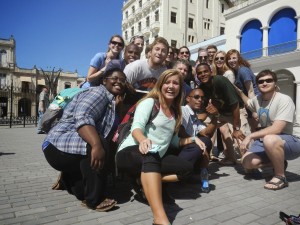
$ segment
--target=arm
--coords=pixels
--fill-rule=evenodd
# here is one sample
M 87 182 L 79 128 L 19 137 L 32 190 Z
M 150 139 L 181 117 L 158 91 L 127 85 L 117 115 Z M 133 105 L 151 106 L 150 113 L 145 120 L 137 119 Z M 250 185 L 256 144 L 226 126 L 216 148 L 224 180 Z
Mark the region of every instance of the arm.
M 248 97 L 251 98 L 255 97 L 255 95 L 253 87 L 252 81 L 245 81 L 244 84 L 248 93 Z
M 99 136 L 94 126 L 88 125 L 83 125 L 85 126 L 81 126 L 78 130 L 79 135 L 81 136 L 83 140 L 87 142 L 91 147 L 91 162 L 90 166 L 95 170 L 99 170 L 99 169 L 103 168 L 105 156 L 105 152 Z
M 87 80 L 88 82 L 92 82 L 98 80 L 103 74 L 105 70 L 105 67 L 104 67 L 100 70 L 99 70 L 96 68 L 92 66 L 90 66 L 88 71 Z
M 210 138 L 212 137 L 217 127 L 217 119 L 219 118 L 215 117 L 212 117 L 212 118 L 211 122 L 207 125 L 207 127 L 199 132 L 198 135 L 203 136 Z
M 235 87 L 238 94 L 243 101 L 246 106 L 247 106 L 247 103 L 250 98 L 245 95 L 242 90 L 241 90 L 236 86 L 234 84 L 234 88 Z
M 233 124 L 232 123 L 233 127 L 233 131 L 232 136 L 238 140 L 242 140 L 246 137 L 245 136 L 240 129 L 240 118 L 239 103 L 235 103 L 237 104 L 232 105 Z M 238 128 L 239 128 L 239 130 L 235 130 Z

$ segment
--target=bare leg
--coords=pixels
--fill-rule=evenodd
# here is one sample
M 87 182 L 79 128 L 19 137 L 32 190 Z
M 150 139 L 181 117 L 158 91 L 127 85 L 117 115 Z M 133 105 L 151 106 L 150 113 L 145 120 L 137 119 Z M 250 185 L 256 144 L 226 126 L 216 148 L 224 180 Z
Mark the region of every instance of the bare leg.
M 220 127 L 220 131 L 223 139 L 224 147 L 224 154 L 227 159 L 231 161 L 235 162 L 234 149 L 233 147 L 234 143 L 231 135 L 229 129 L 228 124 L 224 124 L 224 125 Z
M 283 150 L 284 145 L 284 141 L 277 135 L 268 135 L 266 136 L 265 136 L 263 141 L 265 149 L 265 151 L 273 166 L 274 170 L 274 175 L 276 176 L 280 176 L 285 177 L 284 168 L 284 148 Z M 273 177 L 271 181 L 276 183 L 280 180 L 277 178 Z M 276 187 L 272 184 L 266 184 L 265 187 L 274 188 Z
M 152 211 L 154 219 L 154 222 L 158 224 L 169 224 L 169 221 L 164 209 L 162 199 L 162 195 L 161 182 L 162 178 L 160 173 L 151 172 L 147 173 L 142 172 L 141 175 L 141 179 L 144 191 L 145 194 Z

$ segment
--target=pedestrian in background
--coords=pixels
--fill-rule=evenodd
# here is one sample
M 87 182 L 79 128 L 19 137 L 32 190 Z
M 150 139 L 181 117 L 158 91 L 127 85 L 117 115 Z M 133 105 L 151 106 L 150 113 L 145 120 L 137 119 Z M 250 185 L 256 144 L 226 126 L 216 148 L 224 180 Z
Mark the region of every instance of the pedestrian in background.
M 42 91 L 39 96 L 38 113 L 39 118 L 38 119 L 37 134 L 43 134 L 46 133 L 41 130 L 41 120 L 43 116 L 43 115 L 49 106 L 49 93 L 48 87 L 43 87 Z

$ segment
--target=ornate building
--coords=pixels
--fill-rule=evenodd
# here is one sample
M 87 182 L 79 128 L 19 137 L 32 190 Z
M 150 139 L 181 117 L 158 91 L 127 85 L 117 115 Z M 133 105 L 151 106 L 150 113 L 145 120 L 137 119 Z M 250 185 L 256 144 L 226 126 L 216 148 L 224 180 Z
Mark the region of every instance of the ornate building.
M 37 103 L 39 94 L 45 84 L 44 76 L 42 71 L 35 67 L 31 69 L 19 68 L 16 61 L 16 43 L 13 37 L 8 38 L 10 39 L 0 39 L 0 118 L 8 117 L 12 117 L 16 118 L 25 116 L 35 118 L 37 114 Z M 71 87 L 76 87 L 82 80 L 82 78 L 78 78 L 77 72 L 61 72 L 58 82 L 57 88 L 57 92 L 63 89 Z M 46 73 L 52 73 L 52 71 L 43 71 Z

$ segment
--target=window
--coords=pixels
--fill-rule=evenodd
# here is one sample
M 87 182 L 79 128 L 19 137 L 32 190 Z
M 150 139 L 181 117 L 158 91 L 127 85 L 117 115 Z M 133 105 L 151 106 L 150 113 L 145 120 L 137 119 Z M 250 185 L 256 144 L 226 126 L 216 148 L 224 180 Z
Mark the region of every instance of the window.
M 208 10 L 209 6 L 209 0 L 206 0 L 206 7 Z
M 6 74 L 1 74 L 0 72 L 0 88 L 4 87 L 6 84 Z
M 125 31 L 125 40 L 128 40 L 128 33 L 129 32 Z
M 22 85 L 21 89 L 22 93 L 29 93 L 29 86 L 30 82 L 28 82 L 22 81 Z
M 176 48 L 177 44 L 177 41 L 175 40 L 171 40 L 171 47 Z
M 192 29 L 193 29 L 193 18 L 189 18 L 188 21 L 188 27 Z
M 136 13 L 135 12 L 135 6 L 132 6 L 132 14 Z
M 159 21 L 159 11 L 157 11 L 159 10 L 155 11 L 155 21 Z
M 142 0 L 139 0 L 139 7 L 142 7 Z
M 65 82 L 64 87 L 66 88 L 64 89 L 71 88 L 71 83 L 69 82 Z
M 138 31 L 141 32 L 142 26 L 141 22 L 139 22 L 138 25 Z
M 194 36 L 190 35 L 188 35 L 188 41 L 192 43 L 194 42 Z
M 193 3 L 193 0 L 190 0 L 190 3 Z
M 0 65 L 3 66 L 7 66 L 7 54 L 6 50 L 2 49 L 1 51 L 0 49 Z
M 150 17 L 148 17 L 150 16 L 146 17 L 146 27 L 149 27 L 150 25 Z
M 131 36 L 134 36 L 134 27 L 135 26 L 131 27 Z
M 125 18 L 128 18 L 128 11 L 126 11 L 125 14 Z
M 225 27 L 220 27 L 220 35 L 221 35 L 225 34 Z
M 221 4 L 221 13 L 224 13 L 225 7 L 225 5 L 223 4 Z
M 176 23 L 176 12 L 171 12 L 171 21 L 170 19 L 171 23 Z

